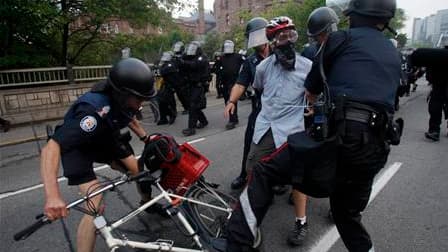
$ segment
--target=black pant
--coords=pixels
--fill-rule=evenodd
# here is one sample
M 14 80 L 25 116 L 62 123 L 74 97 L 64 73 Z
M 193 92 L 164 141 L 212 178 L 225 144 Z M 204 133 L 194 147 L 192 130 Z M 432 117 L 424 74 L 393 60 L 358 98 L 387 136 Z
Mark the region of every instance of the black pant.
M 219 77 L 216 77 L 216 85 L 217 95 L 219 96 L 223 96 L 224 94 L 223 82 L 222 81 Z
M 183 86 L 177 86 L 175 87 L 175 91 L 180 102 L 184 110 L 188 111 L 190 108 L 190 101 L 189 103 L 190 92 L 189 88 L 183 84 Z
M 367 251 L 373 246 L 369 236 L 361 222 L 361 212 L 365 209 L 369 198 L 374 177 L 385 164 L 390 150 L 377 134 L 371 131 L 367 125 L 355 122 L 346 121 L 346 133 L 342 138 L 343 143 L 338 147 L 337 164 L 337 181 L 335 191 L 330 197 L 330 204 L 335 223 L 345 245 L 349 251 Z M 235 252 L 246 251 L 252 244 L 254 240 L 255 229 L 260 225 L 272 201 L 274 194 L 271 186 L 278 184 L 293 184 L 292 179 L 296 175 L 290 153 L 287 142 L 267 158 L 263 159 L 255 165 L 252 172 L 249 176 L 249 183 L 241 195 L 239 202 L 234 211 L 228 225 L 228 246 L 227 251 Z
M 205 88 L 201 85 L 199 84 L 195 84 L 190 89 L 191 93 L 190 100 L 190 107 L 188 124 L 188 128 L 193 129 L 194 127 L 195 129 L 198 122 L 204 124 L 208 123 L 207 119 L 205 115 L 202 111 L 206 106 Z
M 438 84 L 433 84 L 432 86 L 432 90 L 430 96 L 429 104 L 428 108 L 430 116 L 429 125 L 429 132 L 435 132 L 439 133 L 440 131 L 440 127 L 442 120 L 442 116 L 443 108 L 444 104 L 448 104 L 448 85 L 442 85 L 444 84 L 436 85 Z
M 164 120 L 166 121 L 168 116 L 169 117 L 171 118 L 176 117 L 177 114 L 176 103 L 174 95 L 174 90 L 168 87 L 166 87 L 162 89 L 164 90 L 159 91 L 158 95 L 159 97 L 159 102 L 160 116 L 162 121 Z
M 230 98 L 230 96 L 231 90 L 233 85 L 231 84 L 224 84 L 223 89 L 223 94 L 222 92 L 224 98 L 225 104 L 225 106 L 228 102 Z M 235 105 L 234 103 L 235 107 L 234 113 L 230 115 L 229 119 L 229 123 L 230 122 L 238 123 L 239 119 L 238 121 L 237 107 L 238 107 L 236 102 Z
M 260 111 L 259 109 L 253 107 L 252 111 L 248 118 L 248 121 L 245 133 L 244 141 L 242 165 L 241 168 L 240 177 L 245 178 L 247 177 L 246 163 L 252 142 L 253 138 L 256 119 Z

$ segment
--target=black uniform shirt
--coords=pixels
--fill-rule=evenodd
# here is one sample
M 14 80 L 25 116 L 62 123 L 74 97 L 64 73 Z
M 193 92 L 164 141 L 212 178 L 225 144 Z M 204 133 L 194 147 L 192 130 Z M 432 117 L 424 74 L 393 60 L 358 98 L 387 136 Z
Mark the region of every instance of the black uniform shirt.
M 246 87 L 246 88 L 253 83 L 255 75 L 256 66 L 264 59 L 261 55 L 256 52 L 255 52 L 247 58 L 242 65 L 239 75 L 236 82 Z
M 394 112 L 394 104 L 396 91 L 400 82 L 401 72 L 401 68 L 400 59 L 395 48 L 382 32 L 373 28 L 365 27 L 361 27 L 332 33 L 328 40 L 324 54 L 324 67 L 330 90 L 330 94 L 334 97 L 344 95 L 360 102 L 379 106 L 391 112 Z M 316 60 L 311 71 L 306 80 L 305 86 L 310 93 L 318 94 L 322 92 L 322 78 L 319 71 L 319 60 Z

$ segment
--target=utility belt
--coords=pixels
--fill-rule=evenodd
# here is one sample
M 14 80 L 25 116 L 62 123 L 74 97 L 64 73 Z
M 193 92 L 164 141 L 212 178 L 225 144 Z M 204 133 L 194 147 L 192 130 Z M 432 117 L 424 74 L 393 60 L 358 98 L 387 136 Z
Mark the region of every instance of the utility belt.
M 386 142 L 393 145 L 399 145 L 404 123 L 404 121 L 400 118 L 394 121 L 393 118 L 393 114 L 388 113 L 385 109 L 380 109 L 376 107 L 355 101 L 349 100 L 345 97 L 336 99 L 336 106 L 334 114 L 336 129 L 336 133 L 339 137 L 343 137 L 345 135 L 346 125 L 346 121 L 352 121 L 365 124 L 376 134 Z

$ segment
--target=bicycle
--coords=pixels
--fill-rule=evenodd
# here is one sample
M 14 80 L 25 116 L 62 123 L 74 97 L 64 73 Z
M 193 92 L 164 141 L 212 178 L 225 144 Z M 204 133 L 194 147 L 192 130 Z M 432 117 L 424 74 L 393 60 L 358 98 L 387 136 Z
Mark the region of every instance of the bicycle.
M 157 135 L 161 145 L 146 145 L 140 160 L 147 168 L 154 165 L 154 157 L 148 157 L 148 153 L 159 156 L 159 160 L 155 162 L 161 168 L 145 170 L 134 176 L 124 175 L 113 180 L 100 183 L 97 187 L 85 196 L 68 204 L 66 209 L 74 209 L 94 216 L 94 225 L 103 238 L 110 251 L 115 251 L 122 247 L 152 251 L 194 252 L 217 251 L 225 251 L 225 227 L 232 214 L 232 205 L 237 201 L 233 197 L 217 190 L 217 185 L 206 181 L 202 174 L 209 165 L 209 161 L 188 143 L 177 145 L 173 139 L 165 136 Z M 180 222 L 186 231 L 186 236 L 191 237 L 194 242 L 194 248 L 176 247 L 173 240 L 159 239 L 152 242 L 145 242 L 129 240 L 125 236 L 121 239 L 116 237 L 115 230 L 161 200 L 165 200 L 168 204 L 164 209 L 171 218 Z M 108 191 L 112 191 L 123 184 L 143 180 L 157 188 L 160 193 L 144 204 L 128 213 L 124 217 L 109 223 L 103 214 L 95 209 L 86 209 L 78 206 L 84 202 L 89 203 L 90 198 Z M 14 235 L 14 241 L 23 240 L 45 225 L 51 223 L 45 215 L 41 214 L 36 217 L 38 221 Z M 261 234 L 259 231 L 254 247 L 259 247 L 261 243 Z M 179 147 L 173 149 L 173 145 Z

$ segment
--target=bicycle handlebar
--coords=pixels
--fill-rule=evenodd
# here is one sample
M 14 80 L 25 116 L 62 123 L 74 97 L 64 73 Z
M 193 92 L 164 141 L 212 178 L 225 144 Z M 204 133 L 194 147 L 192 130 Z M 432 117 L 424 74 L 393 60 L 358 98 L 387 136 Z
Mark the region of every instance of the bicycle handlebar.
M 51 223 L 51 221 L 44 215 L 43 215 L 34 223 L 21 231 L 20 231 L 14 235 L 14 239 L 15 241 L 24 240 L 36 231 L 45 225 Z
M 72 202 L 67 205 L 67 209 L 72 208 L 87 200 L 91 197 L 93 197 L 105 191 L 109 190 L 113 190 L 115 187 L 125 183 L 134 181 L 150 176 L 155 182 L 155 178 L 151 176 L 151 172 L 147 170 L 140 172 L 136 175 L 132 176 L 125 176 L 117 181 L 109 184 L 101 189 L 90 194 L 82 198 Z M 15 241 L 24 240 L 36 231 L 45 225 L 52 223 L 44 214 L 40 214 L 36 217 L 37 221 L 31 225 L 16 233 L 13 237 Z

